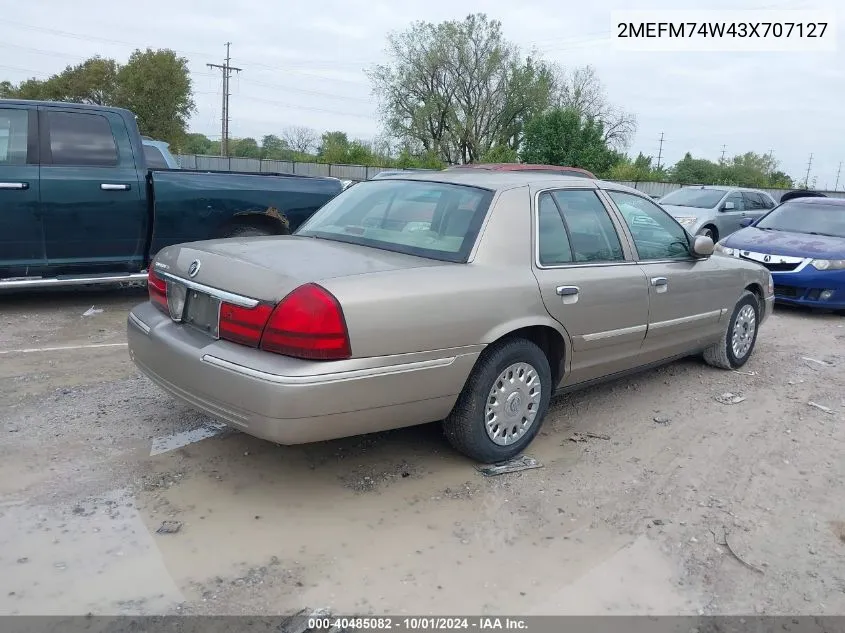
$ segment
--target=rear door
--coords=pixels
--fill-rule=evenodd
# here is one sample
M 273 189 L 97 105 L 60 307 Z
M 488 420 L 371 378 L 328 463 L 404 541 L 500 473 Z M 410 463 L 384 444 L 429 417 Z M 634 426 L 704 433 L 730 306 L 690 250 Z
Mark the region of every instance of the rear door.
M 644 273 L 634 262 L 626 242 L 620 239 L 620 229 L 595 191 L 591 189 L 561 189 L 540 192 L 535 199 L 535 255 L 534 270 L 545 306 L 551 315 L 562 324 L 572 339 L 572 354 L 569 372 L 562 384 L 571 385 L 629 369 L 637 365 L 648 321 L 648 287 Z
M 0 109 L 0 265 L 5 271 L 4 276 L 23 275 L 45 264 L 43 233 L 39 207 L 39 174 L 37 136 L 37 110 L 33 107 L 3 105 Z
M 139 176 L 128 132 L 121 116 L 115 112 L 49 107 L 40 110 L 41 162 L 41 204 L 44 211 L 45 245 L 49 267 L 92 272 L 136 271 L 143 267 L 148 220 L 144 182 Z
M 649 303 L 648 329 L 643 348 L 643 359 L 650 363 L 701 348 L 721 332 L 724 309 L 729 300 L 723 289 L 732 287 L 732 271 L 720 268 L 715 258 L 702 259 L 693 257 L 690 250 L 690 236 L 678 222 L 648 198 L 627 192 L 608 190 L 607 195 L 619 211 L 630 233 L 640 268 L 648 281 Z

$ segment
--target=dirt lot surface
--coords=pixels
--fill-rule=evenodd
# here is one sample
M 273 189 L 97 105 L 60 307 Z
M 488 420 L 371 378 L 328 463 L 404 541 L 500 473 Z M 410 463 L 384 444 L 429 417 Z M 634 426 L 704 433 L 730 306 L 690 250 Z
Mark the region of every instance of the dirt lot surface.
M 764 325 L 755 354 L 742 373 L 714 370 L 693 358 L 629 379 L 557 399 L 529 453 L 543 468 L 488 478 L 448 447 L 435 425 L 305 447 L 280 447 L 224 429 L 166 397 L 134 370 L 125 350 L 125 311 L 144 297 L 139 291 L 87 292 L 0 297 L 0 614 L 288 613 L 304 607 L 326 607 L 340 613 L 443 614 L 845 614 L 845 318 L 781 309 Z M 92 304 L 103 312 L 83 317 Z

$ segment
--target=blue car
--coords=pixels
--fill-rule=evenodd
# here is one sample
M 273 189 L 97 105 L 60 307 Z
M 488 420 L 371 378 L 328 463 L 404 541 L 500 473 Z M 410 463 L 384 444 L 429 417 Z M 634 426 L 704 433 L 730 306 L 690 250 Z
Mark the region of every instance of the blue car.
M 845 199 L 821 197 L 804 197 L 792 199 L 779 205 L 759 219 L 744 221 L 745 227 L 717 243 L 715 251 L 724 255 L 758 262 L 770 271 L 774 280 L 776 302 L 832 310 L 845 315 Z

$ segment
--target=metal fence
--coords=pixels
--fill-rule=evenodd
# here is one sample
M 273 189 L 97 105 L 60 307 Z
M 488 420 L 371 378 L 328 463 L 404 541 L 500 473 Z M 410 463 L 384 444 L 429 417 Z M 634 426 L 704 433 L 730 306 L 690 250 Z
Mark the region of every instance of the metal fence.
M 380 172 L 387 170 L 396 170 L 396 168 L 386 167 L 301 162 L 199 155 L 175 155 L 182 168 L 209 171 L 231 171 L 294 174 L 308 176 L 322 176 L 359 181 L 368 180 Z M 661 197 L 686 185 L 667 182 L 648 182 L 616 181 L 621 184 L 637 189 L 653 197 Z M 771 195 L 777 201 L 788 190 L 784 189 L 761 189 Z M 827 196 L 845 198 L 845 191 L 832 192 L 824 191 Z

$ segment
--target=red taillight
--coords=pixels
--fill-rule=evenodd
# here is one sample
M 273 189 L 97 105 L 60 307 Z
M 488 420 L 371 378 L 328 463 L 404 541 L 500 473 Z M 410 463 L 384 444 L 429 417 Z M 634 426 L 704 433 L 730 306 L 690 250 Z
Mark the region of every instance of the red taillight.
M 223 302 L 220 309 L 219 334 L 220 338 L 236 343 L 257 348 L 261 340 L 262 333 L 273 309 L 270 305 L 260 304 L 252 308 L 246 308 Z
M 148 291 L 150 301 L 158 308 L 169 314 L 169 310 L 167 298 L 167 287 L 166 282 L 155 274 L 152 268 L 148 271 Z
M 261 350 L 305 359 L 318 360 L 337 360 L 349 358 L 351 354 L 350 342 L 343 312 L 336 298 L 324 288 L 315 284 L 306 284 L 298 288 L 286 296 L 274 309 L 264 330 L 260 345 Z

